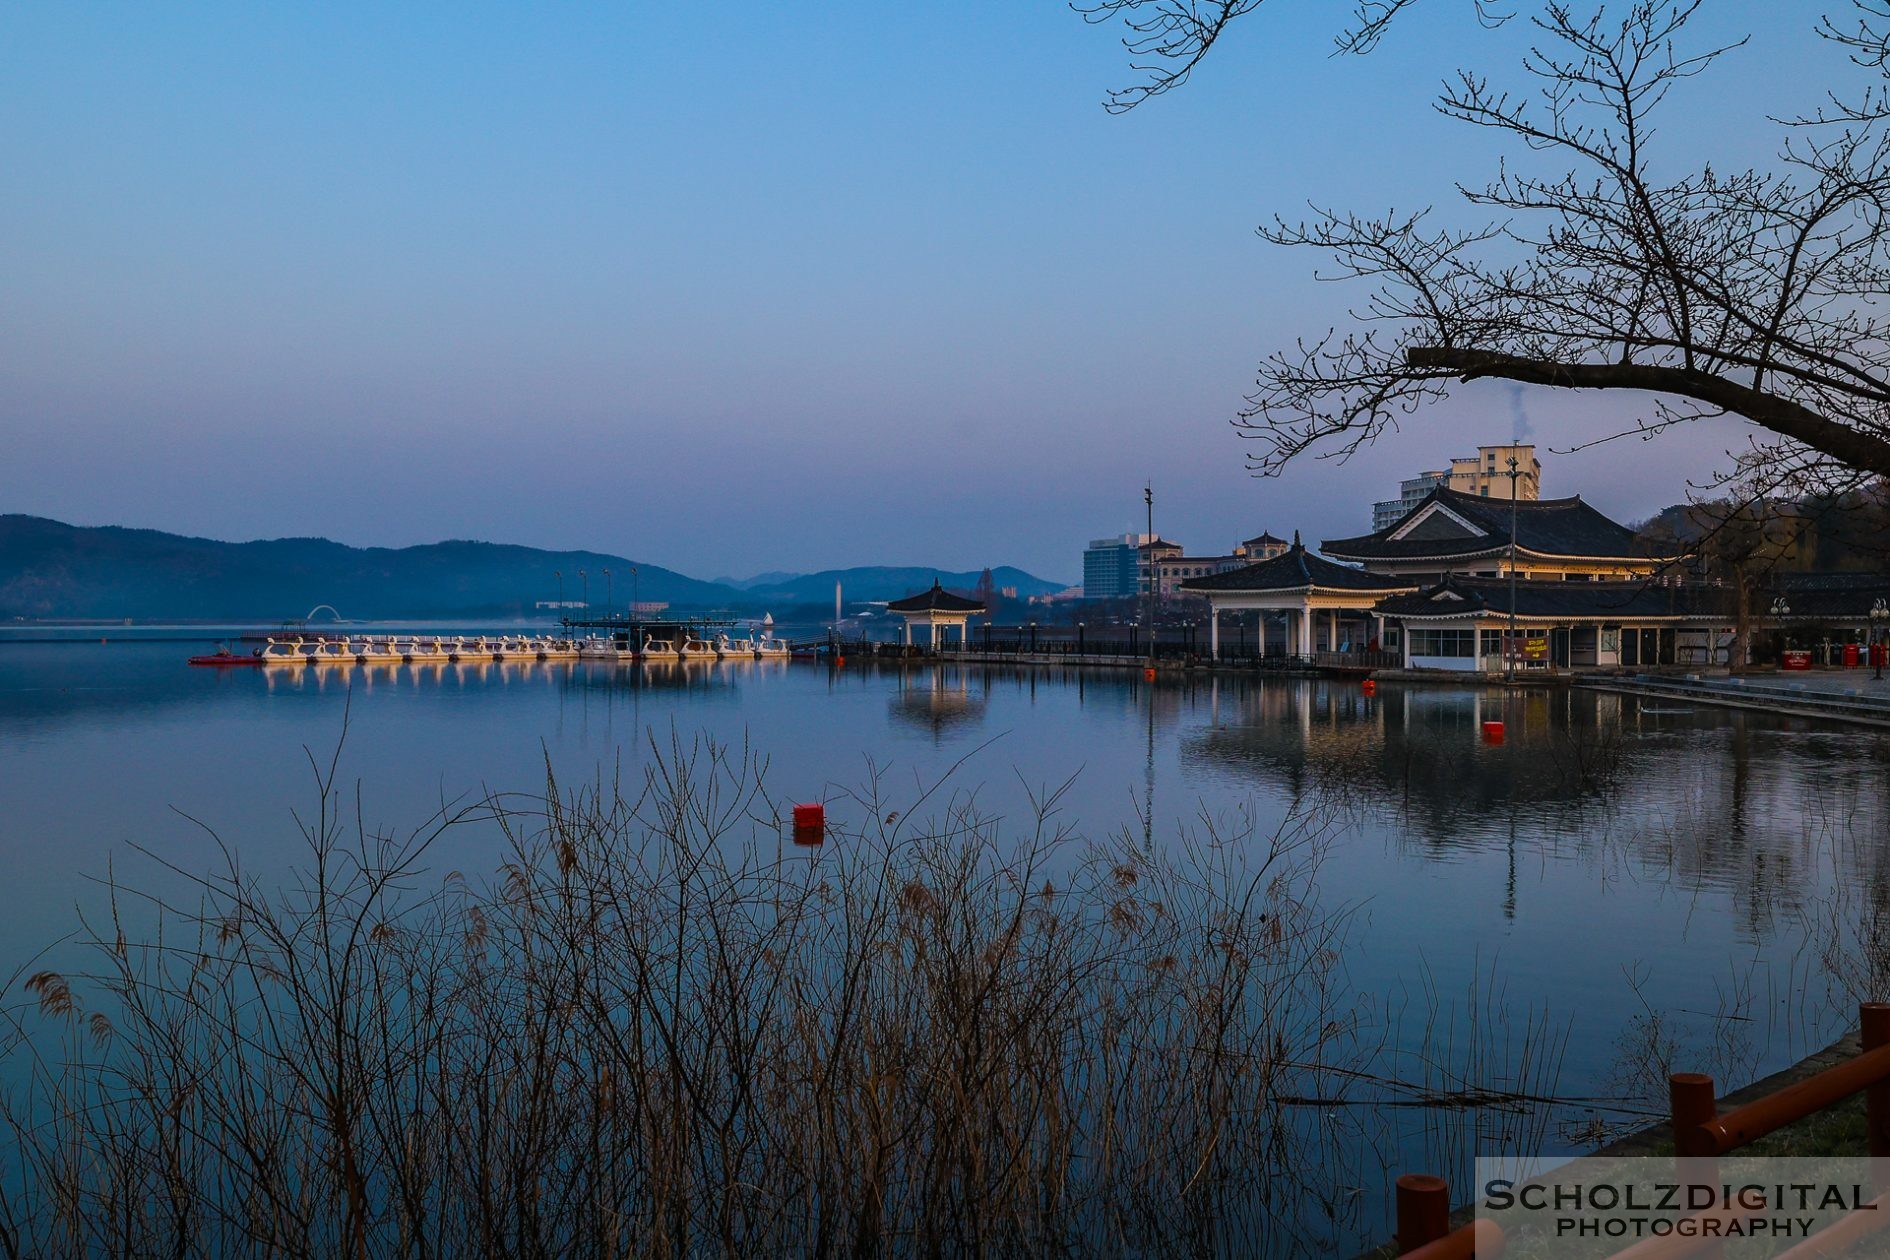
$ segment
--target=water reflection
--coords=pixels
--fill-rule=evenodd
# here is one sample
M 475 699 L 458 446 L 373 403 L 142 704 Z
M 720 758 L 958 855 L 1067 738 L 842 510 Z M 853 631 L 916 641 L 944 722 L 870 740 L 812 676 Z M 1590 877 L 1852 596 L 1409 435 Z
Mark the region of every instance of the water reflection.
M 888 703 L 888 711 L 895 720 L 907 726 L 931 733 L 936 739 L 952 728 L 977 725 L 985 719 L 987 703 L 986 690 L 972 691 L 970 670 L 941 667 L 912 673 L 901 673 Z

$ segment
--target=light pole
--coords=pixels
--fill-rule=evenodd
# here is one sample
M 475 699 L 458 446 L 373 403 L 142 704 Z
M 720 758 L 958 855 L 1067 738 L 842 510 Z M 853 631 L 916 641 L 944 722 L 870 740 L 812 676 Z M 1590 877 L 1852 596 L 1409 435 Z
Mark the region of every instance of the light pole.
M 554 570 L 554 576 L 558 585 L 558 604 L 561 615 L 564 609 L 564 590 L 561 570 Z
M 612 581 L 612 571 L 607 567 L 602 570 L 606 583 L 607 596 L 606 601 L 606 620 L 610 619 L 614 614 L 614 599 Z
M 1511 483 L 1511 511 L 1509 553 L 1509 611 L 1505 658 L 1505 677 L 1507 682 L 1514 682 L 1514 661 L 1517 650 L 1516 600 L 1517 512 L 1517 483 L 1519 463 L 1513 449 L 1507 461 Z
M 587 615 L 589 611 L 588 596 L 588 578 L 586 570 L 581 568 L 578 572 L 581 582 L 582 597 L 583 605 Z
M 1149 647 L 1149 664 L 1153 664 L 1155 649 L 1154 641 L 1156 582 L 1157 581 L 1155 539 L 1152 523 L 1152 484 L 1145 484 L 1144 496 L 1147 515 L 1147 558 L 1148 618 L 1151 628 Z
M 1783 657 L 1785 650 L 1784 630 L 1783 621 L 1790 613 L 1789 605 L 1783 596 L 1778 596 L 1773 601 L 1770 607 L 1770 615 L 1777 624 L 1777 630 L 1781 637 L 1779 667 L 1783 668 Z
M 1886 623 L 1890 623 L 1890 603 L 1883 597 L 1879 597 L 1869 611 L 1871 628 L 1870 651 L 1874 668 L 1873 680 L 1881 681 L 1883 677 L 1883 652 L 1881 640 Z
M 640 615 L 640 579 L 638 567 L 633 565 L 630 569 L 633 586 L 633 595 L 630 613 L 633 619 Z

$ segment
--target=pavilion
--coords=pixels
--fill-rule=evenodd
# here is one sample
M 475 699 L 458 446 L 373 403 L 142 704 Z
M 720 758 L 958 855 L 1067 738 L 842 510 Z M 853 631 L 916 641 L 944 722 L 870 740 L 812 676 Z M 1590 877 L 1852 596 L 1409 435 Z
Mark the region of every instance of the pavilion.
M 982 601 L 957 595 L 944 589 L 936 578 L 933 587 L 926 591 L 887 603 L 887 611 L 905 618 L 904 641 L 908 647 L 913 644 L 913 626 L 921 622 L 929 627 L 930 650 L 937 651 L 941 643 L 941 627 L 956 627 L 961 651 L 969 649 L 969 618 L 987 611 Z
M 1375 618 L 1379 628 L 1372 638 L 1382 640 L 1382 618 L 1376 618 L 1374 606 L 1388 596 L 1416 593 L 1420 584 L 1406 577 L 1371 572 L 1328 561 L 1305 548 L 1296 532 L 1292 546 L 1285 553 L 1246 567 L 1184 581 L 1181 586 L 1185 592 L 1206 598 L 1210 606 L 1210 658 L 1219 659 L 1219 616 L 1222 611 L 1258 610 L 1286 614 L 1288 656 L 1310 656 L 1319 650 L 1336 650 L 1340 620 L 1346 615 Z

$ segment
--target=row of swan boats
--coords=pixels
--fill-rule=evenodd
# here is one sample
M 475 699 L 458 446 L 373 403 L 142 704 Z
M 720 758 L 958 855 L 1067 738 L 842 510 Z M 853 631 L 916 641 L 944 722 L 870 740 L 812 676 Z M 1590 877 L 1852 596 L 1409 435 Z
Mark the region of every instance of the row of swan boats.
M 577 638 L 524 635 L 477 636 L 473 637 L 432 635 L 272 637 L 247 657 L 224 651 L 213 657 L 192 658 L 192 663 L 255 663 L 266 665 L 356 664 L 454 662 L 590 660 L 695 660 L 788 658 L 792 646 L 769 629 L 737 639 L 724 632 L 709 638 L 658 639 L 645 635 L 640 645 L 633 645 L 626 636 Z

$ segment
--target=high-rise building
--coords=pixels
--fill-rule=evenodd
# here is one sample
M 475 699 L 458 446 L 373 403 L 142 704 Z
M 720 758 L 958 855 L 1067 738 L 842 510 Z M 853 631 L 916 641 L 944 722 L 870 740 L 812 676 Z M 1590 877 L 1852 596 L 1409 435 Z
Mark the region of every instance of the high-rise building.
M 1376 502 L 1373 506 L 1373 532 L 1388 529 L 1418 505 L 1432 490 L 1442 487 L 1481 497 L 1506 500 L 1513 497 L 1528 502 L 1540 499 L 1541 463 L 1536 457 L 1533 443 L 1480 446 L 1475 456 L 1452 459 L 1448 470 L 1428 471 L 1400 483 L 1400 498 Z M 1512 479 L 1509 461 L 1512 457 L 1517 461 Z
M 1133 533 L 1090 541 L 1083 557 L 1083 591 L 1085 599 L 1106 599 L 1132 597 L 1142 593 L 1140 547 L 1153 540 L 1150 535 Z

